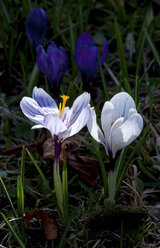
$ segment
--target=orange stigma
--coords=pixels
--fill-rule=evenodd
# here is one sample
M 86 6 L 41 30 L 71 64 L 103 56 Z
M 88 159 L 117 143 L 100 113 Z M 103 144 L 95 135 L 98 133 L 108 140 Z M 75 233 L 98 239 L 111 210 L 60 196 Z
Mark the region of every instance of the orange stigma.
M 111 124 L 111 127 L 114 123 L 113 121 Z
M 65 107 L 66 103 L 69 98 L 69 96 L 63 95 L 61 95 L 61 97 L 63 100 L 63 102 L 59 104 L 59 119 L 60 117 L 62 112 Z

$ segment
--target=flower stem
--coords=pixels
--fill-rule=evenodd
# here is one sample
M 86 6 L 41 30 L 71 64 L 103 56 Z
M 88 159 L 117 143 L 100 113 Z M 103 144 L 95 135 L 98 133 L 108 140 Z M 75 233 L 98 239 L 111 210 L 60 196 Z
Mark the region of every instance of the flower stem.
M 63 203 L 63 199 L 62 184 L 60 175 L 59 170 L 59 161 L 61 149 L 61 143 L 57 141 L 57 137 L 56 136 L 54 137 L 55 143 L 55 154 L 54 167 L 54 171 L 53 175 L 55 191 L 57 200 L 57 202 L 63 222 L 64 222 L 65 218 L 64 213 Z

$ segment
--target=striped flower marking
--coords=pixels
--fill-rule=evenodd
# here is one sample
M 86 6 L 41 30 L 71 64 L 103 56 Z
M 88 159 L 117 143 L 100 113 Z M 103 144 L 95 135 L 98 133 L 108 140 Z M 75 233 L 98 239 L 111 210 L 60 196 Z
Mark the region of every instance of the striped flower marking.
M 32 98 L 28 97 L 23 97 L 20 103 L 20 106 L 25 116 L 36 124 L 32 127 L 33 129 L 40 128 L 47 128 L 51 133 L 53 137 L 55 137 L 61 142 L 68 137 L 72 136 L 80 131 L 87 123 L 89 119 L 90 114 L 90 104 L 89 106 L 90 98 L 90 94 L 86 92 L 76 98 L 71 108 L 66 107 L 66 103 L 69 98 L 68 96 L 62 95 L 62 103 L 59 104 L 59 108 L 53 98 L 46 93 L 43 89 L 35 87 L 33 90 Z

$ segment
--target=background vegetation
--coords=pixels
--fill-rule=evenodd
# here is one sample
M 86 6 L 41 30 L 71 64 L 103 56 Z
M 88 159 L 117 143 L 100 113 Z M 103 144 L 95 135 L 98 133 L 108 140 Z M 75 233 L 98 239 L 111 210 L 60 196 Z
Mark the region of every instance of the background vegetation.
M 160 247 L 159 209 L 160 175 L 160 78 L 160 58 L 158 49 L 160 40 L 160 4 L 159 0 L 147 1 L 134 0 L 130 1 L 121 0 L 96 1 L 92 0 L 84 1 L 60 1 L 0 0 L 0 15 L 1 19 L 0 32 L 0 105 L 1 126 L 0 131 L 0 174 L 1 178 L 0 189 L 0 237 L 1 247 L 152 247 Z M 103 191 L 101 175 L 99 180 L 94 168 L 90 169 L 93 161 L 86 160 L 92 157 L 98 160 L 102 159 L 107 167 L 108 159 L 104 150 L 101 146 L 93 145 L 91 137 L 87 133 L 87 129 L 83 130 L 78 137 L 73 139 L 66 144 L 68 156 L 72 156 L 73 149 L 78 147 L 78 155 L 77 170 L 68 165 L 68 180 L 70 217 L 67 225 L 63 226 L 60 221 L 57 212 L 52 179 L 52 161 L 44 156 L 44 130 L 37 131 L 31 130 L 31 124 L 20 111 L 19 103 L 24 95 L 30 96 L 34 86 L 43 87 L 52 94 L 48 86 L 47 80 L 37 69 L 35 62 L 35 54 L 26 36 L 25 29 L 25 21 L 29 11 L 33 7 L 45 9 L 50 22 L 45 39 L 45 48 L 52 39 L 67 50 L 70 58 L 70 65 L 61 85 L 60 92 L 70 95 L 69 105 L 82 91 L 82 85 L 79 73 L 73 59 L 75 43 L 83 31 L 90 34 L 101 51 L 104 38 L 109 41 L 109 57 L 100 72 L 98 70 L 90 84 L 90 91 L 93 103 L 99 116 L 104 102 L 118 92 L 125 90 L 134 98 L 139 112 L 143 115 L 144 127 L 141 136 L 125 150 L 124 166 L 127 170 L 125 178 L 118 193 L 117 204 L 124 206 L 138 207 L 146 210 L 128 219 L 130 224 L 120 218 L 112 216 L 108 226 L 102 225 L 102 229 L 99 231 L 88 223 L 91 213 L 98 211 L 103 206 Z M 46 231 L 48 225 L 47 218 L 52 222 L 55 236 L 47 237 L 52 231 Z M 27 220 L 22 217 L 24 213 L 33 213 Z M 90 173 L 86 181 L 85 177 L 85 169 Z M 25 224 L 28 219 L 32 219 L 30 225 Z M 31 154 L 26 152 L 23 146 L 27 147 Z M 62 157 L 66 158 L 65 148 Z M 36 209 L 43 210 L 37 213 Z M 97 221 L 96 225 L 100 226 Z

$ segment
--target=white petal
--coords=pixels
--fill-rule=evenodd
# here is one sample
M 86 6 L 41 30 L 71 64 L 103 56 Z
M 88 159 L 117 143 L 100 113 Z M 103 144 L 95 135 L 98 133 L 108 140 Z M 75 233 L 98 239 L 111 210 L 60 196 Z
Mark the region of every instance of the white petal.
M 69 122 L 71 114 L 71 109 L 70 111 L 69 107 L 65 107 L 62 112 L 60 118 L 68 128 L 69 125 Z
M 89 119 L 87 124 L 88 130 L 93 138 L 98 142 L 103 144 L 104 146 L 105 144 L 105 139 L 103 134 L 97 123 L 96 119 L 96 115 L 95 110 L 91 109 L 90 112 Z
M 67 137 L 70 137 L 74 135 L 80 131 L 87 123 L 89 119 L 90 110 L 89 107 L 86 107 L 85 109 L 84 107 L 80 114 L 76 120 L 69 128 L 67 134 L 68 132 Z
M 31 129 L 35 129 L 44 128 L 46 126 L 42 125 L 34 125 L 34 127 L 33 125 Z
M 133 108 L 131 108 L 128 113 L 128 118 L 126 119 L 129 119 L 132 115 L 137 113 L 137 110 Z
M 106 150 L 110 156 L 111 154 L 114 159 L 116 151 L 116 146 L 114 144 L 114 140 L 113 140 L 115 132 L 117 132 L 115 131 L 119 129 L 118 128 L 122 125 L 124 121 L 124 117 L 121 117 L 117 119 L 112 126 L 109 132 L 108 136 L 106 140 Z
M 86 92 L 83 93 L 83 94 L 76 98 L 76 100 L 75 100 L 71 109 L 71 110 L 70 124 L 68 125 L 72 125 L 75 121 L 83 109 L 83 108 L 87 107 L 90 101 L 90 94 Z
M 123 123 L 120 127 L 116 129 L 112 136 L 112 149 L 113 157 L 115 156 L 117 152 L 121 150 L 128 145 L 137 138 L 140 134 L 142 130 L 143 126 L 143 120 L 141 116 L 142 115 L 136 114 L 133 115 Z
M 34 87 L 32 95 L 34 100 L 37 102 L 40 107 L 46 107 L 58 109 L 56 103 L 53 98 L 49 95 L 41 88 Z
M 134 108 L 135 110 L 136 106 L 135 103 L 131 96 L 127 93 L 125 92 L 121 92 L 117 94 L 111 98 L 110 102 L 115 106 L 115 110 L 117 111 L 118 118 L 120 117 L 124 117 L 126 121 L 128 114 L 130 108 Z
M 20 103 L 20 105 L 21 109 L 25 116 L 31 120 L 32 121 L 38 124 L 43 124 L 43 121 L 44 117 L 40 108 L 35 100 L 29 97 L 23 97 Z
M 111 102 L 107 101 L 104 105 L 102 110 L 101 117 L 101 123 L 103 131 L 105 135 L 105 138 L 107 138 L 109 131 L 112 125 L 115 121 L 117 117 L 116 112 L 114 106 Z
M 58 135 L 64 133 L 67 129 L 67 128 L 60 118 L 57 116 L 50 115 L 46 115 L 44 119 L 44 125 L 51 133 L 53 137 L 55 135 L 60 136 Z

